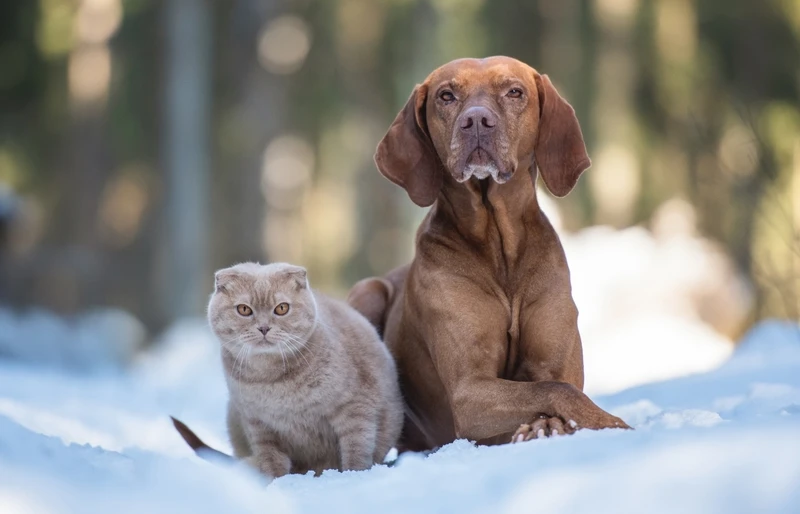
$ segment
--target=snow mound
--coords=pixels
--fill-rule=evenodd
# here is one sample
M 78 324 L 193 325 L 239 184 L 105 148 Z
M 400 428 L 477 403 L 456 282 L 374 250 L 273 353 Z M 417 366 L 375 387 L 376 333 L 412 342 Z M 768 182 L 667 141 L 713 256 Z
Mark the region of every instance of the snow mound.
M 584 345 L 586 390 L 595 394 L 608 394 L 651 381 L 668 379 L 715 369 L 730 357 L 734 347 L 731 337 L 738 333 L 751 307 L 752 298 L 747 281 L 737 273 L 732 261 L 712 242 L 696 234 L 693 207 L 678 199 L 665 203 L 655 214 L 651 229 L 636 227 L 619 230 L 602 226 L 591 227 L 572 233 L 563 229 L 557 205 L 547 195 L 539 194 L 542 207 L 560 234 L 571 272 L 574 299 L 580 313 L 579 326 Z
M 15 359 L 27 362 L 76 371 L 119 369 L 125 366 L 144 345 L 146 338 L 146 331 L 141 323 L 127 312 L 115 309 L 100 309 L 72 318 L 65 318 L 40 309 L 33 309 L 21 314 L 5 308 L 0 308 L 0 357 Z

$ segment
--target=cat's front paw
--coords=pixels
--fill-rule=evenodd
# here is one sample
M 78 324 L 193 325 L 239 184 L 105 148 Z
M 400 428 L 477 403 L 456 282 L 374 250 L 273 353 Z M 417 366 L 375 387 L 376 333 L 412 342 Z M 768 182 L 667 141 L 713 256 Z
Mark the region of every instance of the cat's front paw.
M 278 459 L 277 463 L 274 458 L 270 457 L 266 458 L 262 456 L 253 455 L 241 460 L 248 467 L 255 470 L 262 475 L 269 479 L 274 479 L 288 474 L 290 470 L 290 466 L 288 462 L 288 456 L 283 463 L 283 459 Z

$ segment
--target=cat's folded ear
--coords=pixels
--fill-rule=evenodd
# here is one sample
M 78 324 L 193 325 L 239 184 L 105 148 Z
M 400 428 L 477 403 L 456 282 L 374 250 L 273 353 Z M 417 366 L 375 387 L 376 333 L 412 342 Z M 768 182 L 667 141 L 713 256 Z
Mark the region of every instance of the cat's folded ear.
M 295 282 L 298 289 L 303 289 L 308 287 L 307 274 L 307 270 L 303 267 L 292 265 L 285 265 L 284 273 Z
M 219 293 L 225 291 L 227 286 L 238 276 L 238 272 L 231 268 L 226 268 L 217 271 L 214 276 L 215 280 L 215 292 Z

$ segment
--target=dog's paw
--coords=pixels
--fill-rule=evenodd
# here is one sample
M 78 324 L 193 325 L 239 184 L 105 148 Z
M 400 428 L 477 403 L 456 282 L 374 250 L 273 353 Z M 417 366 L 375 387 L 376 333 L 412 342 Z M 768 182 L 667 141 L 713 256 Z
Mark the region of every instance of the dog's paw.
M 516 443 L 526 441 L 533 439 L 541 439 L 561 435 L 568 435 L 574 433 L 577 428 L 576 424 L 573 422 L 564 423 L 559 417 L 542 417 L 535 420 L 530 424 L 524 424 L 519 427 L 512 437 L 511 443 Z

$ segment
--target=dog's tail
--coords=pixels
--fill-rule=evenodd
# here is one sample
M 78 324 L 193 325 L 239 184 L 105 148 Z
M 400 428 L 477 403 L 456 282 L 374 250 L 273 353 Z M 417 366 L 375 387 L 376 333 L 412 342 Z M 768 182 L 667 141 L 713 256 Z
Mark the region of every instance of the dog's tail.
M 190 429 L 185 424 L 171 416 L 170 417 L 174 426 L 178 432 L 185 441 L 194 451 L 202 459 L 213 462 L 222 462 L 231 463 L 235 461 L 233 457 L 210 447 L 204 442 Z

